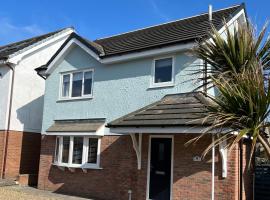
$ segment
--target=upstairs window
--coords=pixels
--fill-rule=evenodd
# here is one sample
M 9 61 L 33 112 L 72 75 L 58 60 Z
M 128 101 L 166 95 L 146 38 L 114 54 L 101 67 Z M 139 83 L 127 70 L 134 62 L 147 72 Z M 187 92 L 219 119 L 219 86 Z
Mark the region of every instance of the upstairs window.
M 61 79 L 61 99 L 70 99 L 77 98 L 92 97 L 93 81 L 93 70 L 83 70 L 85 71 L 80 71 L 65 73 L 62 74 Z
M 165 57 L 167 58 L 155 59 L 153 63 L 152 76 L 152 87 L 158 87 L 173 86 L 174 82 L 174 61 L 173 57 Z
M 99 154 L 100 143 L 100 138 L 87 136 L 57 136 L 56 139 L 56 143 L 54 163 L 59 166 L 69 167 L 84 168 L 98 168 L 99 166 L 99 160 L 100 152 Z

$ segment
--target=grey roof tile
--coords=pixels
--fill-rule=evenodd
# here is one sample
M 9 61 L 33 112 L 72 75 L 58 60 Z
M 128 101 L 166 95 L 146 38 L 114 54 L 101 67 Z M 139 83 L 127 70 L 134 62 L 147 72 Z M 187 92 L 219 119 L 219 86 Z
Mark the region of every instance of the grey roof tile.
M 105 123 L 105 119 L 73 119 L 75 120 L 70 119 L 68 120 L 55 120 L 54 124 L 49 127 L 46 132 L 95 132 Z
M 114 36 L 106 38 L 100 39 L 93 41 L 103 47 L 104 53 L 104 57 L 128 53 L 135 51 L 152 48 L 175 44 L 178 43 L 185 42 L 208 36 L 210 28 L 209 17 L 208 13 L 204 13 L 196 16 L 178 20 L 176 21 L 151 27 Z M 220 10 L 213 12 L 213 25 L 217 28 L 221 28 L 223 20 L 228 20 L 232 18 L 235 14 L 240 9 L 244 7 L 244 5 L 237 5 L 232 7 Z
M 205 121 L 206 113 L 206 105 L 211 102 L 200 92 L 190 92 L 192 93 L 175 94 L 167 95 L 160 100 L 138 110 L 128 114 L 107 124 L 108 127 L 123 127 L 160 126 L 183 126 L 204 125 L 208 125 L 211 121 Z
M 2 46 L 0 46 L 0 59 L 2 60 L 7 59 L 8 56 L 20 51 L 34 44 L 50 37 L 63 31 L 69 28 L 66 28 L 62 29 L 52 32 L 42 35 L 38 36 L 28 39 L 17 42 Z

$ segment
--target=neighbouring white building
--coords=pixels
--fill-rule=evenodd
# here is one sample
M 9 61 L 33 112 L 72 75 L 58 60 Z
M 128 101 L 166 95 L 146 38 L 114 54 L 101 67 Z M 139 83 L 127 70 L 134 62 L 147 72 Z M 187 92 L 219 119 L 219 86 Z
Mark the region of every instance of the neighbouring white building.
M 46 64 L 55 53 L 74 30 L 73 28 L 66 28 L 57 31 L 0 47 L 0 134 L 0 170 L 2 178 L 7 178 L 18 179 L 21 174 L 32 174 L 36 176 L 38 172 L 40 145 L 43 105 L 43 99 L 45 88 L 45 82 L 43 78 L 37 75 L 36 68 Z

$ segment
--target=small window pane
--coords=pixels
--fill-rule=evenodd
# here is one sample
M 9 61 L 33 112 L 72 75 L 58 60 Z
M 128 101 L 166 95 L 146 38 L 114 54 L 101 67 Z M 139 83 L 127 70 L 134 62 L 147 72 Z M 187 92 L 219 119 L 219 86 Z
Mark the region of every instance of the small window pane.
M 73 144 L 74 142 L 73 151 L 73 158 L 72 163 L 75 164 L 82 164 L 83 147 L 83 137 L 74 137 L 74 139 Z
M 57 137 L 56 140 L 55 153 L 55 155 L 54 162 L 58 162 L 59 152 L 59 137 Z
M 62 157 L 62 163 L 68 163 L 69 155 L 70 139 L 70 137 L 65 137 L 67 136 L 63 137 L 63 142 Z
M 84 75 L 84 95 L 88 95 L 91 94 L 92 86 L 92 72 L 85 72 Z
M 81 72 L 77 72 L 79 73 L 73 73 L 72 91 L 72 97 L 77 97 L 82 96 L 82 85 L 83 73 Z
M 89 143 L 88 158 L 88 163 L 97 163 L 97 155 L 98 143 L 98 139 L 96 138 L 89 138 Z
M 69 96 L 70 82 L 70 74 L 65 74 L 67 75 L 63 75 L 63 79 L 62 92 L 62 97 L 67 97 Z
M 155 63 L 155 74 L 154 81 L 155 83 L 170 82 L 172 81 L 172 58 L 167 58 L 165 59 L 156 60 Z

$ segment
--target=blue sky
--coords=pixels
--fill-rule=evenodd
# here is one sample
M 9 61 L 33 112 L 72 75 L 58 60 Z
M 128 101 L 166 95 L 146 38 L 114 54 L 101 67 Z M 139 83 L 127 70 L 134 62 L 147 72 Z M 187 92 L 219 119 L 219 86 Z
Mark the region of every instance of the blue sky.
M 2 45 L 56 30 L 64 27 L 71 26 L 75 27 L 76 31 L 80 34 L 92 40 L 98 38 L 104 37 L 137 29 L 170 21 L 206 12 L 208 8 L 208 4 L 212 4 L 214 10 L 245 2 L 249 18 L 260 28 L 270 17 L 269 11 L 270 5 L 270 0 L 249 0 L 245 1 L 227 0 L 148 0 L 78 0 L 74 1 L 68 0 L 27 0 L 21 1 L 15 0 L 1 1 L 0 14 L 0 45 Z

